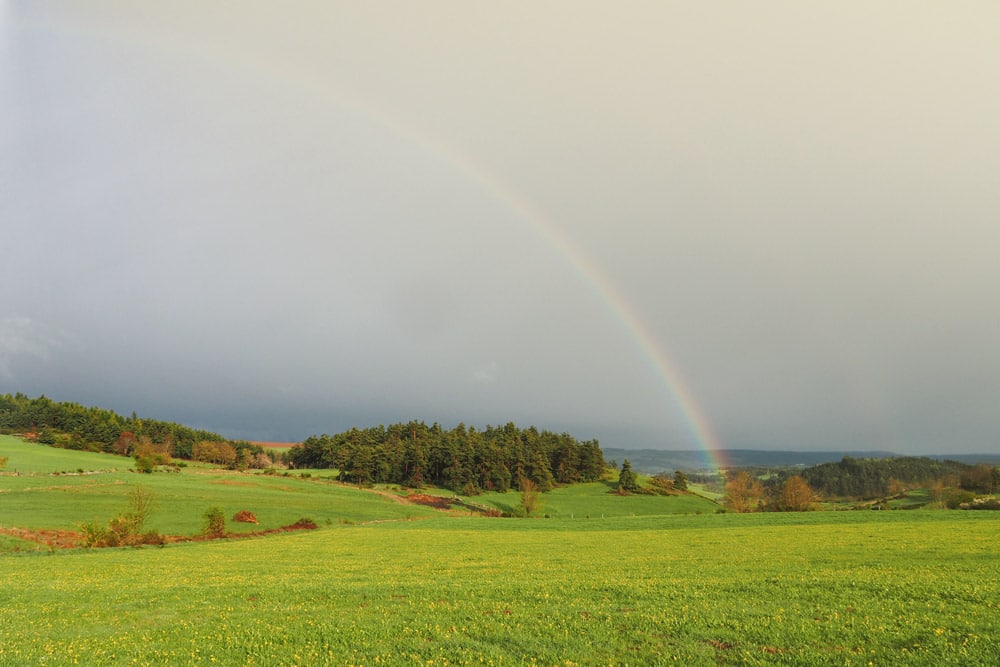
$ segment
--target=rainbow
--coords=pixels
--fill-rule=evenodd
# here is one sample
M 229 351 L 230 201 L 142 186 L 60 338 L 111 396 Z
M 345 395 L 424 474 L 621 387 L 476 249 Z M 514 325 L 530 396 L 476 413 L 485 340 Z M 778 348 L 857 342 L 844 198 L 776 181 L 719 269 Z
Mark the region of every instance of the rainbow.
M 721 441 L 677 365 L 653 336 L 648 327 L 632 305 L 598 266 L 529 202 L 509 190 L 502 181 L 491 176 L 482 166 L 458 157 L 450 148 L 439 146 L 435 153 L 440 158 L 446 158 L 467 176 L 474 179 L 479 186 L 528 224 L 537 235 L 569 264 L 637 346 L 654 370 L 658 381 L 672 398 L 675 406 L 683 416 L 694 440 L 706 456 L 706 468 L 716 470 L 726 468 Z
M 268 82 L 280 88 L 290 86 L 296 92 L 351 111 L 378 124 L 394 135 L 450 166 L 525 224 L 572 268 L 642 353 L 677 410 L 683 418 L 697 447 L 704 452 L 706 469 L 721 469 L 727 467 L 723 454 L 723 446 L 689 384 L 672 358 L 652 334 L 640 315 L 603 271 L 541 212 L 533 204 L 517 194 L 483 165 L 462 154 L 453 146 L 414 128 L 404 121 L 358 95 L 343 89 L 331 90 L 328 83 L 298 70 L 276 67 L 274 62 L 249 58 L 247 54 L 234 52 L 213 44 L 187 42 L 182 49 L 176 42 L 146 34 L 139 37 L 124 30 L 89 24 L 86 32 L 97 39 L 110 39 L 141 50 L 166 52 L 191 57 L 191 49 L 215 65 L 243 76 L 250 71 L 255 80 Z M 48 29 L 65 30 L 67 25 L 46 25 Z

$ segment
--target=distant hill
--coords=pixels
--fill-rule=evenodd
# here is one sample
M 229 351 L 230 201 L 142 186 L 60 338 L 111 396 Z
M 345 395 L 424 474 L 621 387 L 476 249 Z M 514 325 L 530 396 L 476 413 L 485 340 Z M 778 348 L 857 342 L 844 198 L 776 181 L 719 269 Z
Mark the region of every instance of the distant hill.
M 941 460 L 951 460 L 969 464 L 986 463 L 992 465 L 1000 465 L 1000 454 L 933 454 L 926 457 Z
M 716 458 L 731 467 L 770 466 L 779 467 L 810 466 L 839 461 L 846 456 L 859 459 L 896 457 L 902 455 L 886 451 L 784 451 L 741 449 L 728 449 L 717 452 Z M 615 461 L 619 466 L 626 457 L 635 470 L 650 474 L 666 471 L 671 472 L 675 470 L 692 471 L 704 471 L 713 465 L 706 453 L 701 450 L 678 450 L 630 449 L 602 447 L 607 462 Z M 931 456 L 927 458 L 946 459 L 972 464 L 981 463 L 1000 464 L 1000 454 L 943 454 Z

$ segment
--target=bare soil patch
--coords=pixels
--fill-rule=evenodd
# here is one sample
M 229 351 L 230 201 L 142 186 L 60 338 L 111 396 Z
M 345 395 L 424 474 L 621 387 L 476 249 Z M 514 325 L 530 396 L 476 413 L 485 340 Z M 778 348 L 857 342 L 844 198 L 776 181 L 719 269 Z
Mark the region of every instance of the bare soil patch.
M 82 536 L 80 532 L 65 530 L 51 530 L 43 529 L 39 530 L 13 527 L 0 527 L 0 533 L 21 539 L 37 543 L 42 546 L 54 549 L 64 549 L 77 547 Z
M 441 510 L 449 510 L 453 504 L 452 499 L 446 497 L 423 494 L 410 494 L 405 498 L 412 503 L 430 507 Z

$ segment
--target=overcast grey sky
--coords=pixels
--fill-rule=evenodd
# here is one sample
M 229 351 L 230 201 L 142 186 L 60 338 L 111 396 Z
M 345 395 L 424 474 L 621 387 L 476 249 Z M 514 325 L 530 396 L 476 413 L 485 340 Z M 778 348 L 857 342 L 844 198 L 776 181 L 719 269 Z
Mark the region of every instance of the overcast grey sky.
M 995 2 L 296 2 L 0 2 L 0 389 L 112 408 L 254 439 L 280 440 L 410 419 L 480 425 L 514 422 L 601 439 L 603 446 L 684 449 L 699 446 L 689 417 L 699 410 L 725 447 L 890 450 L 901 452 L 1000 452 L 1000 6 Z

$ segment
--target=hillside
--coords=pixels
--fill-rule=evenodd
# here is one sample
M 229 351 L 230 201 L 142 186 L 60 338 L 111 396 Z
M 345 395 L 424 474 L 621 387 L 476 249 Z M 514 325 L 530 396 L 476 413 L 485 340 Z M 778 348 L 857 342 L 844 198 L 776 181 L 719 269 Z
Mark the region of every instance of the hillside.
M 203 530 L 206 510 L 217 506 L 226 518 L 226 533 L 241 534 L 280 529 L 306 517 L 320 526 L 420 519 L 446 515 L 482 516 L 484 512 L 495 510 L 497 514 L 515 514 L 522 498 L 516 490 L 465 497 L 443 489 L 428 487 L 417 490 L 387 484 L 361 488 L 337 481 L 337 470 L 296 470 L 268 474 L 262 471 L 237 471 L 199 463 L 143 475 L 135 471 L 133 458 L 116 455 L 60 449 L 28 442 L 16 437 L 0 435 L 0 457 L 6 457 L 6 466 L 0 473 L 0 530 L 63 531 L 64 543 L 87 522 L 104 524 L 127 509 L 131 492 L 138 487 L 150 492 L 154 504 L 145 528 L 170 537 L 196 536 Z M 711 513 L 718 507 L 710 501 L 694 495 L 660 496 L 619 496 L 611 493 L 614 484 L 607 480 L 559 487 L 543 494 L 536 516 L 565 519 Z M 259 523 L 236 523 L 231 518 L 239 511 L 251 512 Z M 28 544 L 17 544 L 20 550 L 37 548 Z

